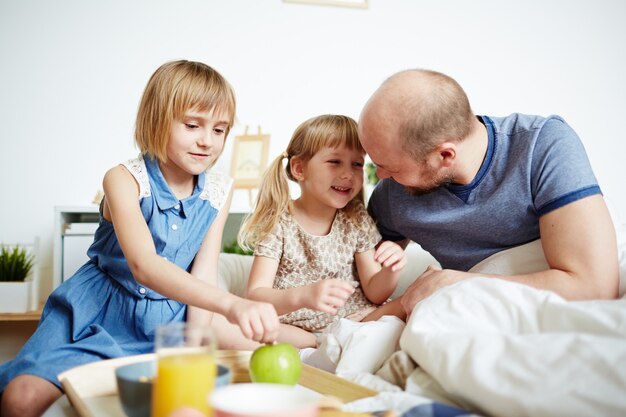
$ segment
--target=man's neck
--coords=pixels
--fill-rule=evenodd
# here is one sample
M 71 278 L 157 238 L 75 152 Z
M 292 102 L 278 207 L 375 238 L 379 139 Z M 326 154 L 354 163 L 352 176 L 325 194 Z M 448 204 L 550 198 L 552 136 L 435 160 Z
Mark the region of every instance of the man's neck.
M 458 145 L 460 149 L 460 155 L 463 159 L 461 165 L 459 166 L 455 176 L 455 183 L 466 185 L 471 183 L 479 171 L 484 161 L 488 147 L 488 134 L 486 126 L 482 122 L 475 118 L 469 135 L 462 141 Z

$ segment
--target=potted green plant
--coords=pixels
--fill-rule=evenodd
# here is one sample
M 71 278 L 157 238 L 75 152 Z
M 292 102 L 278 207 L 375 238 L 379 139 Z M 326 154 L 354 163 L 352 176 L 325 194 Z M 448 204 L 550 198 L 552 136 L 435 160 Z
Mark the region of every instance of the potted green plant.
M 36 250 L 38 246 L 38 238 L 34 245 L 14 245 L 0 244 L 0 313 L 17 313 L 35 310 L 38 306 L 38 277 L 35 272 L 36 260 Z

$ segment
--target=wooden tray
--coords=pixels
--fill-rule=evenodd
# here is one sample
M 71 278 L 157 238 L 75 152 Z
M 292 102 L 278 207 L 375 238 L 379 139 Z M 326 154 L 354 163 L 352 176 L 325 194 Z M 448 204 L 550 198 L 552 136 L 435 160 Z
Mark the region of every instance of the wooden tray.
M 80 417 L 126 417 L 118 398 L 115 376 L 115 369 L 119 366 L 156 358 L 154 354 L 145 354 L 101 361 L 73 368 L 59 375 L 59 379 L 70 402 Z M 322 402 L 330 407 L 320 410 L 320 417 L 363 416 L 370 416 L 368 414 L 340 412 L 336 407 L 337 403 L 345 403 L 375 395 L 376 391 L 370 389 L 340 378 L 328 372 L 303 364 L 302 373 L 298 384 L 324 395 Z M 250 382 L 248 371 L 248 364 L 251 352 L 222 350 L 218 352 L 218 362 L 229 366 L 233 373 L 233 383 Z

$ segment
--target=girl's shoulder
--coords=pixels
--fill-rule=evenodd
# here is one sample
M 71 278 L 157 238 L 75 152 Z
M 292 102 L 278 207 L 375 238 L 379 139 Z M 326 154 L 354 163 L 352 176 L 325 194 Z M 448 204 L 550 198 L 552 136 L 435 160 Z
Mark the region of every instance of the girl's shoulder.
M 219 210 L 223 207 L 227 200 L 234 180 L 228 175 L 213 168 L 209 168 L 204 173 L 204 184 L 199 198 L 203 200 L 207 200 L 215 209 Z M 128 160 L 122 163 L 135 179 L 139 186 L 139 199 L 150 196 L 152 192 L 149 177 L 149 172 L 144 155 L 140 154 L 136 157 Z M 152 170 L 154 175 L 155 169 L 153 166 Z
M 363 202 L 358 200 L 355 200 L 347 206 L 339 210 L 339 212 L 344 220 L 350 222 L 359 223 L 368 218 L 369 216 L 368 212 Z
M 233 179 L 225 173 L 209 168 L 205 173 L 205 177 L 203 189 L 200 198 L 204 200 L 208 200 L 209 202 L 215 209 L 220 210 L 227 200 L 233 184 Z
M 369 214 L 363 202 L 359 201 L 355 201 L 353 205 L 344 208 L 338 211 L 337 220 L 346 230 L 359 231 L 368 231 L 374 227 L 375 229 L 375 223 Z
M 139 154 L 136 158 L 130 159 L 126 161 L 121 164 L 128 170 L 138 183 L 139 187 L 139 197 L 140 199 L 151 195 L 151 190 L 145 161 L 143 155 Z

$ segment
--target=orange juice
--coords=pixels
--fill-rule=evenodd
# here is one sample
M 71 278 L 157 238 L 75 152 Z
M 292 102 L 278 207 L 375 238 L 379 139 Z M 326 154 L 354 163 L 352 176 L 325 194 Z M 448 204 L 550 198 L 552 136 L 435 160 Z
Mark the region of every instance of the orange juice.
M 209 403 L 209 396 L 214 387 L 217 369 L 215 357 L 208 353 L 195 353 L 191 354 L 175 354 L 158 357 L 157 374 L 153 387 L 152 400 L 152 417 L 167 417 L 171 412 L 183 407 L 190 407 L 198 410 L 208 417 L 212 417 L 213 413 Z

